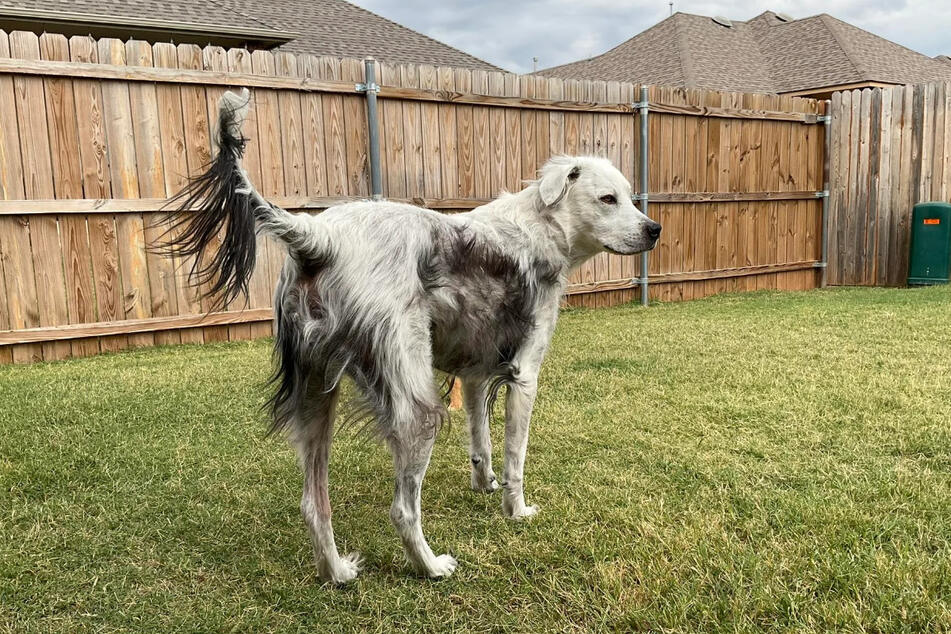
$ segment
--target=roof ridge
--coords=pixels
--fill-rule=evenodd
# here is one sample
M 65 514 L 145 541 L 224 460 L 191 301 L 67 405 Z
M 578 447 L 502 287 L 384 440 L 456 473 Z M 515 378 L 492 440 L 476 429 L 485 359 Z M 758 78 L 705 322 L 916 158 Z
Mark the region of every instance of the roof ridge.
M 420 36 L 433 43 L 443 46 L 474 60 L 492 67 L 501 72 L 509 72 L 502 68 L 442 41 L 436 39 L 416 30 L 367 9 L 347 0 L 341 0 L 346 4 L 348 4 L 357 9 L 380 19 L 393 25 L 411 32 Z
M 935 61 L 936 58 L 925 54 L 919 51 L 910 48 L 898 42 L 896 42 L 871 31 L 862 28 L 839 19 L 831 15 L 823 14 L 831 19 L 840 29 L 839 25 L 853 29 L 867 35 L 870 35 L 888 44 L 902 49 L 909 53 L 922 58 L 926 60 Z
M 673 14 L 654 24 L 642 31 L 622 41 L 613 47 L 599 54 L 573 61 L 538 70 L 536 74 L 550 71 L 569 66 L 591 61 L 604 57 L 658 27 L 665 22 L 679 15 L 691 15 L 678 11 Z
M 678 19 L 673 21 L 676 34 L 677 34 L 678 56 L 684 81 L 685 88 L 692 88 L 696 86 L 696 79 L 694 69 L 693 60 L 689 50 L 689 40 L 684 29 L 681 28 L 682 19 Z M 679 12 L 674 15 L 684 15 Z
M 765 53 L 763 49 L 763 40 L 758 36 L 762 35 L 752 28 L 750 29 L 751 39 L 763 62 L 762 66 L 770 82 L 772 88 L 775 89 L 779 84 L 774 74 L 774 69 L 769 57 Z M 751 20 L 744 23 L 748 25 Z M 768 12 L 772 13 L 772 11 L 764 11 L 764 13 Z
M 852 65 L 855 70 L 862 79 L 868 79 L 869 74 L 864 68 L 850 53 L 847 47 L 840 36 L 837 26 L 834 26 L 835 18 L 827 13 L 822 13 L 817 16 L 822 22 L 831 34 L 834 40 L 847 59 Z

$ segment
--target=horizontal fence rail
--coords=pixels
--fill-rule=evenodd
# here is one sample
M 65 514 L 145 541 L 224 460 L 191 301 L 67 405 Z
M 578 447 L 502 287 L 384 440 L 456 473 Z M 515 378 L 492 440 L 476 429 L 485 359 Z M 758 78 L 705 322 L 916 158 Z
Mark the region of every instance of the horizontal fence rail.
M 361 92 L 356 83 L 310 78 L 265 77 L 250 74 L 139 67 L 130 67 L 85 63 L 40 61 L 17 59 L 0 59 L 0 73 L 65 78 L 108 79 L 127 81 L 214 86 L 283 89 L 307 92 L 350 94 Z M 498 96 L 442 90 L 429 90 L 396 86 L 380 86 L 377 96 L 381 98 L 527 109 L 615 113 L 632 113 L 636 111 L 633 103 L 615 103 Z M 800 122 L 807 124 L 817 123 L 817 114 L 754 109 L 732 108 L 656 102 L 650 102 L 650 109 L 655 112 L 690 116 Z
M 342 202 L 371 198 L 367 116 L 364 61 L 189 45 L 0 32 L 0 362 L 50 360 L 146 345 L 247 339 L 270 335 L 271 293 L 285 254 L 280 245 L 262 236 L 248 301 L 206 315 L 215 305 L 186 284 L 183 274 L 192 264 L 158 257 L 145 249 L 167 229 L 164 205 L 213 156 L 213 125 L 218 97 L 229 87 L 250 87 L 254 103 L 244 131 L 249 138 L 244 165 L 263 195 L 276 204 L 299 213 L 315 213 Z M 820 103 L 805 99 L 651 87 L 648 91 L 649 213 L 665 226 L 659 245 L 648 257 L 649 298 L 673 301 L 730 290 L 814 288 L 818 281 L 823 152 Z M 377 65 L 380 181 L 385 198 L 449 212 L 466 211 L 492 200 L 502 190 L 517 191 L 552 154 L 584 154 L 608 157 L 640 192 L 637 163 L 641 143 L 637 110 L 640 87 L 616 82 L 577 81 L 419 65 Z M 598 307 L 638 298 L 639 258 L 602 254 L 572 273 L 565 303 Z

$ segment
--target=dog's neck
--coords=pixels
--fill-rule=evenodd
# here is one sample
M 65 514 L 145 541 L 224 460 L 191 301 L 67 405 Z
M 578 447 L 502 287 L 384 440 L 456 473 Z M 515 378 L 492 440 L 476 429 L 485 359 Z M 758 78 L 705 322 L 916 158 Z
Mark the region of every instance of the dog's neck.
M 578 215 L 569 196 L 554 206 L 546 207 L 540 200 L 537 185 L 532 184 L 515 194 L 503 194 L 495 200 L 474 211 L 475 216 L 498 219 L 508 225 L 513 225 L 525 247 L 538 259 L 544 260 L 565 274 L 605 249 L 593 241 L 583 227 L 578 227 Z M 515 204 L 510 204 L 513 197 Z
M 519 204 L 519 209 L 526 209 L 528 216 L 536 220 L 539 226 L 538 233 L 546 239 L 563 260 L 567 269 L 572 270 L 604 250 L 603 246 L 591 238 L 590 232 L 578 224 L 579 213 L 574 207 L 574 202 L 571 196 L 566 196 L 553 206 L 547 207 L 541 202 L 536 186 L 531 186 L 520 192 L 519 196 L 524 198 L 523 204 Z

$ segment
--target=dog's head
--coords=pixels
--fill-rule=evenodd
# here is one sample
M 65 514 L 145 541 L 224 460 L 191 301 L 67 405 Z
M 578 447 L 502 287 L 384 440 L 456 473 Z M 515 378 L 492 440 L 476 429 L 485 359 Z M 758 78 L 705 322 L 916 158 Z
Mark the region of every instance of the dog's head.
M 640 212 L 632 201 L 632 188 L 626 178 L 607 159 L 595 157 L 570 157 L 562 156 L 550 159 L 542 169 L 538 185 L 540 203 L 565 229 L 573 251 L 592 255 L 600 251 L 629 255 L 652 249 L 660 235 L 661 225 Z

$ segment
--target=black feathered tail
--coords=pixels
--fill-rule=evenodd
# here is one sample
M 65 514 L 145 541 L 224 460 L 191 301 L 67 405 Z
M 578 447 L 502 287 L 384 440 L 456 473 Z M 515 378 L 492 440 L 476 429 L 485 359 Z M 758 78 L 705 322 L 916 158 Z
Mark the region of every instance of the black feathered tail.
M 269 203 L 254 189 L 241 165 L 241 160 L 247 139 L 241 134 L 241 127 L 250 107 L 250 94 L 246 89 L 239 95 L 227 91 L 221 98 L 215 132 L 219 151 L 204 173 L 190 181 L 187 186 L 167 203 L 166 207 L 174 207 L 170 226 L 153 250 L 164 255 L 194 258 L 189 274 L 190 284 L 204 287 L 205 295 L 215 298 L 213 311 L 243 294 L 247 298 L 249 279 L 253 272 L 256 258 L 256 231 L 264 230 L 285 243 L 292 255 L 298 253 L 306 241 L 301 231 L 300 221 L 286 211 Z M 210 254 L 208 247 L 220 237 L 222 242 L 217 250 Z

